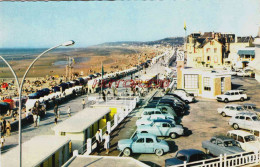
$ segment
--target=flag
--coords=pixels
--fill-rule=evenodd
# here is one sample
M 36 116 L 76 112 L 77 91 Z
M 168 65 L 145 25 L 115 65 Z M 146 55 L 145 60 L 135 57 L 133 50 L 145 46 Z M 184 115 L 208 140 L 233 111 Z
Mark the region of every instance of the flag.
M 75 59 L 73 57 L 72 61 L 74 65 L 75 63 Z
M 186 21 L 184 21 L 184 30 L 186 31 L 187 30 L 186 25 Z

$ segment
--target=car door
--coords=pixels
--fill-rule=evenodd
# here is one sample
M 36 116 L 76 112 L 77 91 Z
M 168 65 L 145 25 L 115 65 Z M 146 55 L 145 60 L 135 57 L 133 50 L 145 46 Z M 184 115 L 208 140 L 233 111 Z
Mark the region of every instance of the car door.
M 146 137 L 145 148 L 145 152 L 148 153 L 154 153 L 154 144 L 155 144 L 153 139 L 148 137 L 147 139 Z
M 232 101 L 236 100 L 235 93 L 236 92 L 231 92 L 229 98 L 230 101 Z
M 248 116 L 246 116 L 244 121 L 244 125 L 245 127 L 243 128 L 248 129 L 252 129 L 253 125 L 254 127 L 253 123 L 254 123 L 252 119 Z
M 235 116 L 236 115 L 236 111 L 235 107 L 231 106 L 230 107 L 228 111 L 228 114 L 226 115 L 231 116 Z
M 227 115 L 229 116 L 230 114 L 230 106 L 225 106 L 225 108 L 223 110 L 226 114 Z
M 224 154 L 225 153 L 224 148 L 224 146 L 223 142 L 217 139 L 216 142 L 217 143 L 215 148 L 216 150 L 216 154 L 214 155 L 219 156 L 220 154 Z
M 145 145 L 145 138 L 141 137 L 142 138 L 138 138 L 133 144 L 132 147 L 132 151 L 135 153 L 146 153 L 145 150 L 146 152 Z
M 159 122 L 155 122 L 153 126 L 149 132 L 157 136 L 162 136 L 161 127 L 161 123 Z
M 238 135 L 237 136 L 237 140 L 243 150 L 247 149 L 246 148 L 246 143 L 244 142 L 244 138 L 242 136 Z
M 172 126 L 168 123 L 162 123 L 161 132 L 162 132 L 162 136 L 168 136 L 169 135 L 169 131 L 171 127 Z
M 209 144 L 208 149 L 210 152 L 211 153 L 214 155 L 218 154 L 217 153 L 216 149 L 215 149 L 217 145 L 216 144 L 216 139 L 214 138 L 210 140 L 210 146 Z
M 237 119 L 237 123 L 240 128 L 244 129 L 245 127 L 245 116 L 239 116 L 239 119 Z

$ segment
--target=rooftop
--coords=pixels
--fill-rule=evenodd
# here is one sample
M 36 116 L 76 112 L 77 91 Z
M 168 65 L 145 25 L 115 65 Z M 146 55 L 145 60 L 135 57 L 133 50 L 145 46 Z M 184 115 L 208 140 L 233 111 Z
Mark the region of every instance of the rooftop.
M 63 165 L 66 167 L 78 167 L 82 166 L 87 167 L 117 167 L 121 166 L 126 167 L 149 167 L 149 166 L 133 158 L 127 157 L 123 157 L 105 156 L 78 156 L 72 160 L 68 165 Z

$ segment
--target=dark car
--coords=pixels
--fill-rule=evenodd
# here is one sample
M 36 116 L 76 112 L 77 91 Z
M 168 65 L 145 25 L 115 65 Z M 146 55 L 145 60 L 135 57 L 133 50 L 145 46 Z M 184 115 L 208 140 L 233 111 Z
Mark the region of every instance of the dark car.
M 40 90 L 42 91 L 44 95 L 49 95 L 50 93 L 50 89 L 46 88 L 44 88 Z
M 64 90 L 69 88 L 69 85 L 66 83 L 62 83 L 59 85 L 62 89 L 62 91 L 66 91 Z
M 174 101 L 169 99 L 162 99 L 158 100 L 153 100 L 148 103 L 150 103 L 169 104 L 174 110 L 177 114 L 179 116 L 184 115 L 185 112 L 183 107 L 174 103 Z
M 83 78 L 78 78 L 78 79 L 80 83 L 80 85 L 84 85 L 85 82 Z
M 40 92 L 35 92 L 37 93 L 32 93 L 28 95 L 28 98 L 31 99 L 39 99 L 41 97 L 42 93 Z
M 73 80 L 75 83 L 75 85 L 80 85 L 80 84 L 79 80 Z
M 53 86 L 55 87 L 52 87 L 53 92 L 60 92 L 61 88 L 62 87 L 57 86 Z
M 10 108 L 10 104 L 5 102 L 0 102 L 0 115 L 3 115 L 7 113 L 7 112 Z
M 188 165 L 191 166 L 195 166 L 200 165 L 203 163 L 201 162 L 195 163 L 192 162 L 194 162 L 209 159 L 209 156 L 207 155 L 203 152 L 199 150 L 193 149 L 185 149 L 177 152 L 174 158 L 166 159 L 165 162 L 165 167 L 167 167 L 175 165 L 179 165 L 184 163 L 185 160 L 187 164 L 188 163 L 192 163 L 194 164 Z

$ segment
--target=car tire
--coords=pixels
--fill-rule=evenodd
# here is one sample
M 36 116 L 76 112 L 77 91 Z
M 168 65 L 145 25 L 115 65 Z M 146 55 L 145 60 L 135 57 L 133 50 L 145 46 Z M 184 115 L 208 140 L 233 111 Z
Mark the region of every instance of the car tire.
M 210 153 L 210 152 L 206 147 L 205 152 L 205 153 L 209 155 Z
M 241 96 L 240 101 L 243 102 L 244 100 L 243 96 L 242 98 Z
M 223 101 L 226 103 L 230 102 L 229 101 L 227 98 Z
M 156 148 L 155 153 L 157 156 L 162 156 L 164 152 L 163 149 L 157 149 Z
M 131 154 L 131 149 L 130 148 L 126 148 L 123 150 L 123 154 L 126 156 L 130 156 Z
M 224 117 L 226 117 L 226 113 L 224 112 L 223 112 L 220 114 Z
M 175 133 L 170 133 L 170 138 L 174 139 L 177 138 L 177 134 Z
M 189 101 L 187 100 L 184 101 L 186 102 L 184 103 L 189 104 Z
M 233 128 L 236 130 L 240 128 L 239 127 L 238 124 L 234 123 L 236 124 L 233 124 Z

